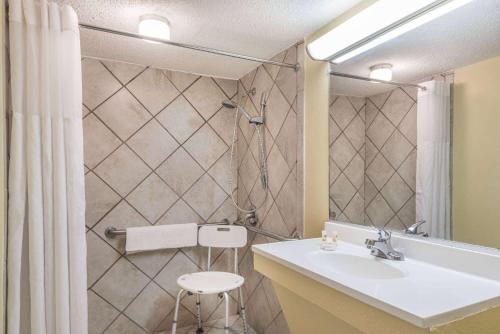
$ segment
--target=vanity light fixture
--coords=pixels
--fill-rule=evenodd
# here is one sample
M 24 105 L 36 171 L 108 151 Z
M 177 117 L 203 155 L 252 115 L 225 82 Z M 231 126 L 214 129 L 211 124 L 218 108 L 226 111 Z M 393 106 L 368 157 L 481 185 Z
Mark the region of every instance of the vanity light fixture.
M 416 28 L 468 3 L 474 0 L 413 0 L 409 1 L 395 0 L 379 0 L 307 45 L 307 51 L 311 58 L 318 60 L 327 60 L 337 64 L 343 62 L 381 44 Z
M 387 81 L 391 81 L 392 79 L 392 65 L 390 64 L 376 64 L 378 65 L 371 66 L 370 69 L 370 78 L 375 79 Z
M 168 20 L 164 17 L 158 15 L 152 14 L 148 14 L 140 16 L 139 29 L 139 34 L 147 37 L 151 37 L 158 38 L 166 40 L 170 40 L 170 24 Z M 153 43 L 157 43 L 159 42 L 147 41 Z

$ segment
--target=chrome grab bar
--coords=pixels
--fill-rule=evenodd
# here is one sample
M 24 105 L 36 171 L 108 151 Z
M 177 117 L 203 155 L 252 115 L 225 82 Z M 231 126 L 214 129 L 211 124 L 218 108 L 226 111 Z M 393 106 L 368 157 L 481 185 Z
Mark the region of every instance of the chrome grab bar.
M 199 222 L 198 227 L 209 225 L 233 225 L 245 227 L 248 230 L 255 233 L 281 241 L 292 241 L 301 239 L 299 238 L 291 238 L 252 226 L 242 223 L 239 219 L 233 222 L 226 219 L 220 222 L 200 223 Z M 108 238 L 114 238 L 118 236 L 126 236 L 126 229 L 117 229 L 114 227 L 107 227 L 105 230 L 105 236 Z

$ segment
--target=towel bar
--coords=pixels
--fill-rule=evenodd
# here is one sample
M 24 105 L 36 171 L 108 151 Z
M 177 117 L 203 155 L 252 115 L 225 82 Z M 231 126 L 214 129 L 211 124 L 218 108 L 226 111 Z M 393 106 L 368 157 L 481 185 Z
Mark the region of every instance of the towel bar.
M 232 223 L 225 219 L 220 222 L 202 223 L 198 224 L 199 226 L 208 225 L 235 225 L 244 227 L 248 230 L 252 232 L 272 238 L 281 241 L 291 241 L 301 239 L 297 237 L 291 238 L 274 233 L 275 232 L 268 231 L 248 225 L 244 224 L 239 220 L 237 220 Z M 114 238 L 118 236 L 126 236 L 126 229 L 117 229 L 114 227 L 107 227 L 105 230 L 105 236 L 108 238 Z

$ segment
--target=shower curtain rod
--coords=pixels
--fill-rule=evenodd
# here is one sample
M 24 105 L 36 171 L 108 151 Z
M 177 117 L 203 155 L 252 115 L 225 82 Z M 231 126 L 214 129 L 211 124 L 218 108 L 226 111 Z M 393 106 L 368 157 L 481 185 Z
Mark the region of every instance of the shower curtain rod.
M 389 81 L 377 79 L 366 77 L 348 74 L 339 72 L 331 71 L 328 73 L 333 76 L 343 77 L 347 78 L 360 80 L 372 82 L 383 83 L 391 85 L 393 85 L 401 87 L 414 87 L 419 88 L 426 91 L 426 87 L 417 84 L 403 83 L 393 81 Z
M 81 28 L 103 32 L 128 37 L 151 41 L 173 46 L 214 54 L 235 58 L 266 64 L 274 65 L 284 67 L 292 68 L 297 72 L 299 68 L 299 64 L 293 64 L 264 59 L 240 54 L 216 49 L 195 45 L 183 43 L 175 42 L 153 37 L 147 37 L 139 34 L 115 30 L 83 23 L 78 24 Z

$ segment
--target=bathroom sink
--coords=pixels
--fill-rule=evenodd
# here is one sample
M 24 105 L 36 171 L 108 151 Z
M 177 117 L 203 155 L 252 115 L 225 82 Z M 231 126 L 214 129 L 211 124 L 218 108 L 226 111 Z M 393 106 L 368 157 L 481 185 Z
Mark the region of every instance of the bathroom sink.
M 364 257 L 356 255 L 325 251 L 316 251 L 307 254 L 308 260 L 315 266 L 320 266 L 334 273 L 350 275 L 357 278 L 372 279 L 395 279 L 404 277 L 405 273 L 401 270 L 387 263 L 388 260 L 385 260 L 374 257 Z
M 325 230 L 331 229 L 338 232 L 339 238 L 336 251 L 325 251 L 320 249 L 320 239 L 310 239 L 254 245 L 252 247 L 256 257 L 271 260 L 306 277 L 343 293 L 421 328 L 429 328 L 447 323 L 496 307 L 500 307 L 500 253 L 494 250 L 488 251 L 481 248 L 462 247 L 457 243 L 410 237 L 396 234 L 392 236 L 393 246 L 404 254 L 404 261 L 395 261 L 372 256 L 364 243 L 366 239 L 373 239 L 377 237 L 377 230 L 348 224 L 334 223 L 325 223 Z

